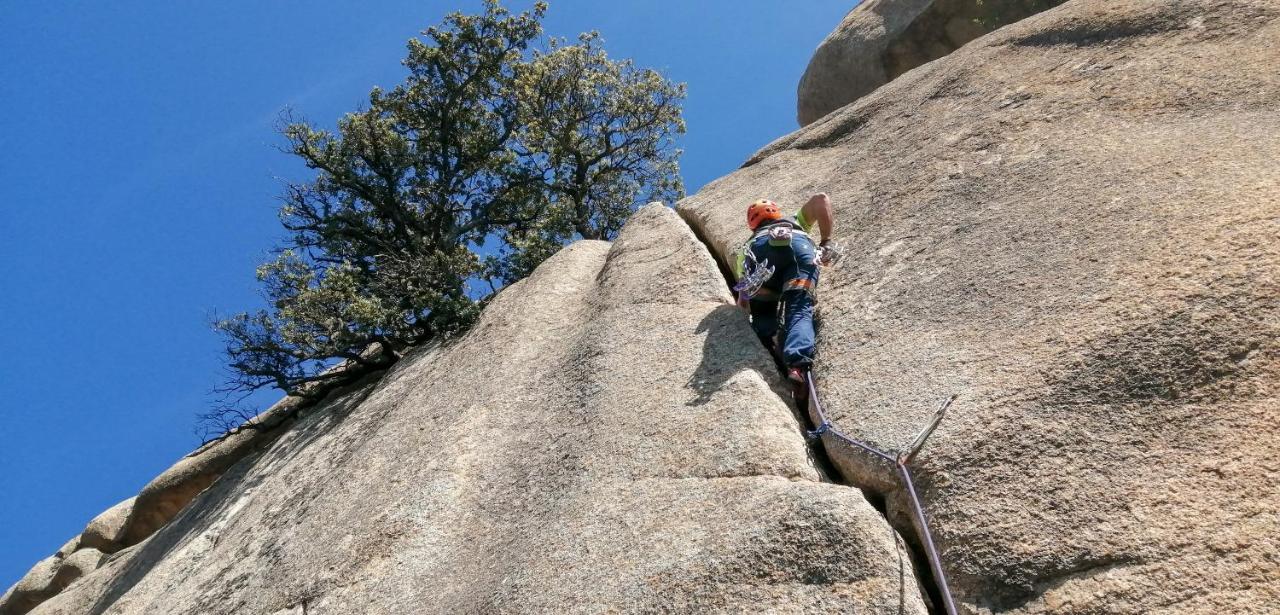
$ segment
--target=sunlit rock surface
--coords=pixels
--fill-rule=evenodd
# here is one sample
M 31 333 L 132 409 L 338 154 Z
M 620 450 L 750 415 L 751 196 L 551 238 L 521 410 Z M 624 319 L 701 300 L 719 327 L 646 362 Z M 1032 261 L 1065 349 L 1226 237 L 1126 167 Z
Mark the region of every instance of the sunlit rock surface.
M 854 8 L 817 48 L 797 87 L 797 119 L 801 126 L 807 125 L 874 90 L 917 66 L 942 57 L 984 34 L 1061 3 L 1063 0 L 863 0 Z
M 828 191 L 837 205 L 838 240 L 848 249 L 843 266 L 822 272 L 817 380 L 838 427 L 891 450 L 906 445 L 945 396 L 962 395 L 916 463 L 927 508 L 960 601 L 979 612 L 1132 613 L 1266 613 L 1280 603 L 1280 361 L 1280 43 L 1280 4 L 1269 1 L 1074 1 L 1002 29 L 908 74 L 761 151 L 743 168 L 684 200 L 678 208 L 723 256 L 748 237 L 743 218 L 747 203 L 762 196 L 798 206 L 811 192 Z M 848 455 L 836 461 L 854 478 L 873 483 Z M 897 516 L 903 500 L 893 497 L 889 514 Z
M 734 305 L 711 256 L 671 209 L 653 204 L 636 214 L 615 243 L 578 242 L 541 266 L 532 277 L 502 291 L 470 334 L 450 344 L 412 352 L 387 374 L 334 395 L 269 446 L 234 465 L 166 526 L 38 608 L 35 613 L 325 613 L 719 611 L 925 613 L 908 555 L 894 531 L 858 490 L 819 481 L 793 412 L 777 395 L 777 372 Z

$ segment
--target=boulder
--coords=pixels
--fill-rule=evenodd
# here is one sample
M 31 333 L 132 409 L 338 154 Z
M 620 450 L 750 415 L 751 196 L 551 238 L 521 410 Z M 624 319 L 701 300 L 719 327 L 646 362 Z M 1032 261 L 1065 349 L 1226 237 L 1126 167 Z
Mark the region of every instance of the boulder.
M 925 613 L 925 604 L 903 541 L 858 490 L 822 481 L 769 356 L 758 344 L 709 253 L 670 209 L 655 204 L 638 211 L 613 244 L 584 240 L 567 248 L 494 298 L 475 327 L 459 339 L 411 351 L 385 375 L 335 393 L 276 440 L 238 462 L 165 526 L 39 608 L 37 613 L 251 613 L 588 612 L 721 611 Z
M 61 556 L 53 555 L 40 561 L 0 598 L 0 615 L 24 615 L 62 589 L 56 583 L 59 568 L 62 562 Z
M 0 598 L 0 615 L 24 615 L 42 603 L 60 592 L 81 577 L 96 569 L 107 555 L 91 547 L 81 547 L 64 555 L 62 550 L 38 563 Z
M 97 549 L 89 547 L 79 549 L 62 560 L 56 572 L 54 585 L 60 592 L 80 578 L 98 568 L 107 555 Z
M 823 271 L 819 292 L 818 389 L 839 430 L 891 450 L 906 446 L 943 398 L 961 395 L 916 462 L 917 479 L 953 586 L 968 611 L 1036 613 L 1263 612 L 1277 604 L 1280 573 L 1280 294 L 1280 45 L 1280 4 L 1258 0 L 1182 1 L 1076 0 L 991 34 L 897 79 L 819 122 L 768 145 L 742 168 L 681 202 L 677 207 L 722 258 L 746 239 L 744 205 L 762 196 L 798 206 L 811 192 L 828 191 L 837 206 L 837 239 L 847 247 L 844 264 Z M 844 449 L 829 449 L 847 479 L 884 488 L 891 517 L 904 503 L 893 482 Z
M 64 558 L 72 553 L 80 547 L 81 536 L 78 535 L 67 541 L 62 547 L 61 546 L 55 554 L 58 557 Z
M 90 548 L 106 553 L 112 553 L 120 549 L 126 522 L 134 505 L 136 498 L 130 498 L 113 506 L 96 517 L 87 525 L 81 535 L 77 549 Z
M 1060 4 L 1064 0 L 865 0 L 850 11 L 836 29 L 818 46 L 799 83 L 797 94 L 797 119 L 801 126 L 805 126 L 873 91 L 877 88 L 916 67 L 946 55 L 975 39 L 998 28 Z

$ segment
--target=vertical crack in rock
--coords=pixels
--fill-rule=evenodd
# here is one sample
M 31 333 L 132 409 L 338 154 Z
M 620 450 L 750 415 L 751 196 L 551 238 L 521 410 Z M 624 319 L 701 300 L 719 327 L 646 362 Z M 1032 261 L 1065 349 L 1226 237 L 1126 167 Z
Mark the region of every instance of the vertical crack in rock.
M 839 471 L 826 452 L 819 439 L 805 439 L 811 458 L 823 481 L 835 484 L 848 484 L 841 481 Z M 731 292 L 735 282 L 731 267 L 715 254 L 707 237 L 704 236 L 700 227 L 690 223 L 684 219 L 684 214 L 677 211 L 680 220 L 692 232 L 694 236 L 715 262 L 726 283 Z M 803 426 L 807 424 L 808 420 L 803 410 L 797 409 L 793 404 L 788 403 L 798 423 Z M 784 366 L 778 363 L 775 355 L 774 359 L 780 372 L 784 370 Z M 869 502 L 873 502 L 871 495 L 864 490 Z M 876 507 L 883 514 L 883 505 Z
M 888 513 L 886 503 L 889 494 L 881 487 L 857 484 L 846 477 L 831 459 L 821 437 L 806 437 L 805 441 L 811 458 L 823 481 L 858 489 L 872 507 L 884 517 L 887 525 L 893 529 L 900 544 L 910 554 L 914 571 L 921 593 L 928 597 L 928 606 L 931 613 L 942 613 L 942 593 L 929 565 L 920 537 L 913 524 L 895 523 Z M 734 286 L 734 278 L 731 269 L 717 254 L 708 239 L 702 232 L 699 225 L 690 223 L 685 217 L 687 212 L 677 210 L 680 218 L 715 261 L 729 288 Z M 811 422 L 805 410 L 799 408 L 793 403 L 788 403 L 802 429 Z M 784 366 L 778 365 L 780 372 Z

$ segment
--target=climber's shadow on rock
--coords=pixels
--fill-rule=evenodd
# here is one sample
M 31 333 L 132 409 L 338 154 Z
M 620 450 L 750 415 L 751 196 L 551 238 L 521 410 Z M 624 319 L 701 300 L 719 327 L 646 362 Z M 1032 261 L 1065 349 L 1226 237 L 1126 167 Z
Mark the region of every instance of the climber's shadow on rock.
M 685 404 L 689 406 L 699 406 L 708 402 L 731 378 L 744 369 L 754 369 L 767 377 L 774 366 L 769 354 L 759 342 L 751 328 L 747 312 L 733 304 L 725 304 L 714 309 L 702 319 L 695 330 L 696 334 L 703 335 L 703 352 L 700 364 L 687 382 L 687 386 L 697 392 L 697 396 Z

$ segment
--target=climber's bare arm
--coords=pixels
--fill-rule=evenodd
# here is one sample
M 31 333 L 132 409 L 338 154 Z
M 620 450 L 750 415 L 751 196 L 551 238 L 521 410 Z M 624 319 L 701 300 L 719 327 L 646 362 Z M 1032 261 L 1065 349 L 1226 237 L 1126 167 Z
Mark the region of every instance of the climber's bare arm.
M 801 210 L 805 220 L 813 221 L 817 223 L 820 233 L 821 241 L 825 242 L 832 238 L 834 224 L 831 201 L 827 193 L 818 193 L 811 197 Z

